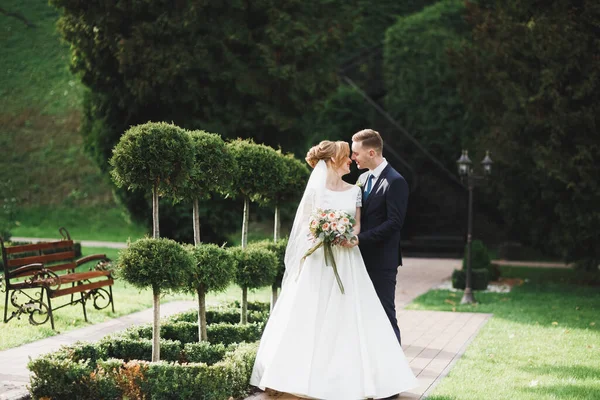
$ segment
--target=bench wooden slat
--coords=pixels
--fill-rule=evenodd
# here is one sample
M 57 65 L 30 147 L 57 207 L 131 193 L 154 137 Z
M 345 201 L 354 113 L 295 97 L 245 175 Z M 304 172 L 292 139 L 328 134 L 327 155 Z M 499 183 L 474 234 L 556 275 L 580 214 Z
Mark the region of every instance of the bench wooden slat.
M 99 277 L 107 276 L 111 274 L 111 271 L 91 271 L 87 272 L 75 273 L 64 275 L 59 276 L 61 283 L 69 283 Z
M 45 269 L 53 271 L 59 271 L 71 269 L 75 269 L 78 265 L 74 262 L 70 262 L 72 263 L 66 263 L 48 266 L 45 266 Z
M 5 248 L 6 254 L 12 254 L 33 251 L 61 248 L 72 248 L 73 244 L 73 240 L 60 240 L 62 241 L 48 242 L 30 244 L 10 246 Z
M 76 293 L 89 290 L 94 289 L 105 286 L 109 286 L 114 283 L 113 279 L 109 279 L 100 281 L 86 284 L 78 285 L 75 286 L 55 291 L 51 291 L 50 297 L 53 298 L 74 293 Z
M 37 263 L 45 263 L 54 261 L 71 260 L 75 258 L 75 251 L 66 251 L 68 252 L 63 252 L 45 255 L 39 256 L 35 256 L 19 258 L 8 260 L 8 267 L 16 267 L 28 264 Z

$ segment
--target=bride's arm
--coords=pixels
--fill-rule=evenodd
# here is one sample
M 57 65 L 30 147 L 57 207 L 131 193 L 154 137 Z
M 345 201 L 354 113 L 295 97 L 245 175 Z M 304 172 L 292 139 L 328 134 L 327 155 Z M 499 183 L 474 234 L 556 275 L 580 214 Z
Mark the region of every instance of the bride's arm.
M 355 223 L 353 227 L 353 233 L 357 236 L 360 232 L 361 224 L 360 226 L 361 212 L 361 207 L 356 207 Z

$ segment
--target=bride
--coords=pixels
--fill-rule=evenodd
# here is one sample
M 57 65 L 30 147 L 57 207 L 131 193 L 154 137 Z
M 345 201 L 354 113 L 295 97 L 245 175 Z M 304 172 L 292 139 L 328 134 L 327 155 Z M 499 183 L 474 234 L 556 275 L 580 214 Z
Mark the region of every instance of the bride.
M 354 234 L 358 234 L 360 228 L 361 188 L 344 182 L 341 177 L 349 172 L 351 163 L 349 145 L 342 141 L 322 141 L 307 153 L 306 160 L 313 170 L 296 214 L 285 256 L 286 269 L 280 297 L 270 316 L 261 340 L 250 382 L 263 390 L 267 388 L 307 398 L 331 400 L 351 400 L 389 397 L 417 386 L 417 381 L 410 368 L 368 275 L 359 249 L 350 242 L 343 246 L 334 246 L 332 251 L 343 290 L 336 279 L 333 268 L 326 266 L 323 246 L 305 258 L 306 251 L 316 244 L 309 239 L 309 216 L 318 208 L 344 211 L 355 217 Z

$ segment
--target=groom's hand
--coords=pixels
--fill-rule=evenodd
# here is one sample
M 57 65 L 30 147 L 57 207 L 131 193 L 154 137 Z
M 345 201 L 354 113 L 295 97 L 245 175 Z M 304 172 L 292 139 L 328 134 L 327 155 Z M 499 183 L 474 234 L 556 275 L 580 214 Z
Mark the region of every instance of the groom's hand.
M 354 247 L 358 245 L 358 238 L 359 237 L 355 236 L 348 241 L 349 240 L 345 240 L 340 244 L 344 247 L 350 248 Z

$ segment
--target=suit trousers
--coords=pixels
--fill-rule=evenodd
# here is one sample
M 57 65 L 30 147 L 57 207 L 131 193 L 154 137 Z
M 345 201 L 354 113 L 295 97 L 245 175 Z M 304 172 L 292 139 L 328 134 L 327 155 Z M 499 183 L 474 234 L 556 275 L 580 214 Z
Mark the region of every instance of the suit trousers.
M 395 295 L 397 276 L 397 269 L 383 269 L 379 270 L 367 270 L 373 284 L 376 292 L 381 302 L 394 331 L 399 343 L 401 343 L 401 338 L 396 315 L 395 302 Z

